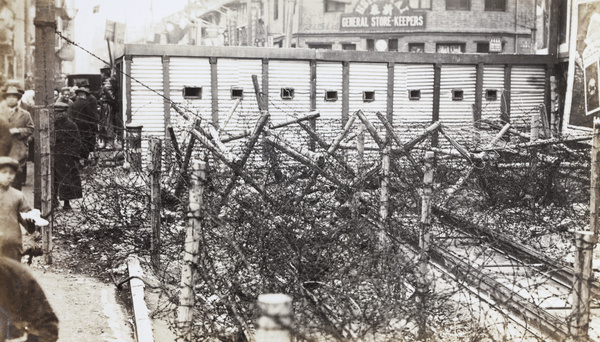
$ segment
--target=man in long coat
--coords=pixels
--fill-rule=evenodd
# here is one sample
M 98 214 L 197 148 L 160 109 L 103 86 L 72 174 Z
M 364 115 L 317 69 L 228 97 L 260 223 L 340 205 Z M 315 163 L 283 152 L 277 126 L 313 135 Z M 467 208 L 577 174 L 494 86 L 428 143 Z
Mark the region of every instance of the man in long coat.
M 56 139 L 52 153 L 53 157 L 54 177 L 55 186 L 54 187 L 54 207 L 58 206 L 58 199 L 63 200 L 64 204 L 63 209 L 67 210 L 71 209 L 70 200 L 82 198 L 82 189 L 81 180 L 78 169 L 80 153 L 79 145 L 80 137 L 77 126 L 69 117 L 68 113 L 69 105 L 60 101 L 54 104 L 55 113 L 54 126 Z
M 78 128 L 81 139 L 81 151 L 80 156 L 86 164 L 90 155 L 94 150 L 96 145 L 96 136 L 98 132 L 98 114 L 97 101 L 92 101 L 90 92 L 85 87 L 81 87 L 76 90 L 77 98 L 71 108 L 73 119 Z
M 26 178 L 26 166 L 29 149 L 29 142 L 34 132 L 34 124 L 30 113 L 19 106 L 19 102 L 24 92 L 14 85 L 9 85 L 6 90 L 2 95 L 4 99 L 4 105 L 0 107 L 0 116 L 5 119 L 8 123 L 12 139 L 12 147 L 9 156 L 13 158 L 19 162 L 19 169 L 12 185 L 16 189 L 20 190 Z

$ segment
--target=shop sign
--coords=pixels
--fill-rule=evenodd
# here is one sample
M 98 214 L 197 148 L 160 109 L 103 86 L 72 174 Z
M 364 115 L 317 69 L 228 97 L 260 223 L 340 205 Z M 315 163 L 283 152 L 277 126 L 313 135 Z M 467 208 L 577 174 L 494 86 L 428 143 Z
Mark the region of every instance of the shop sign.
M 353 13 L 342 14 L 340 26 L 341 30 L 384 30 L 397 31 L 423 29 L 426 27 L 426 12 L 415 12 L 410 9 L 405 1 L 399 1 L 395 3 L 390 0 L 359 0 L 355 8 Z
M 494 38 L 490 40 L 489 47 L 489 51 L 492 52 L 501 52 L 502 50 L 502 43 L 500 38 Z

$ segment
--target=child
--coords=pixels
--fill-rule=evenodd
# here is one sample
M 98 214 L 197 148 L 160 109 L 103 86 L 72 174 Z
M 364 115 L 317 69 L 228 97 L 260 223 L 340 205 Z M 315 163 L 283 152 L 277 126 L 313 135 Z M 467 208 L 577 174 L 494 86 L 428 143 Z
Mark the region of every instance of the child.
M 23 220 L 20 213 L 26 213 L 32 210 L 24 194 L 20 191 L 12 187 L 11 184 L 15 177 L 19 166 L 18 162 L 14 159 L 9 157 L 0 157 L 0 255 L 7 257 L 20 262 L 22 255 L 22 235 L 20 225 L 21 223 L 29 233 L 35 232 L 35 224 L 29 219 Z

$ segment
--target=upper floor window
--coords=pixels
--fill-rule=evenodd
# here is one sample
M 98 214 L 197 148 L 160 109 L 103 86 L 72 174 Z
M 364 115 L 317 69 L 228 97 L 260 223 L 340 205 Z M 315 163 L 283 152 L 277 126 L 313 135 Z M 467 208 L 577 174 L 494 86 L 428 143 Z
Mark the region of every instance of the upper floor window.
M 464 53 L 466 44 L 464 43 L 439 43 L 437 44 L 436 45 L 436 52 L 439 53 Z
M 505 11 L 506 7 L 506 0 L 485 0 L 485 11 Z
M 408 47 L 409 52 L 422 53 L 424 53 L 425 49 L 425 44 L 423 43 L 410 43 L 409 42 Z
M 344 12 L 346 3 L 341 1 L 329 0 L 325 0 L 324 3 L 325 8 L 325 12 Z
M 332 44 L 322 43 L 307 43 L 308 47 L 312 49 L 322 49 L 331 50 L 332 48 Z
M 446 0 L 446 9 L 449 10 L 470 10 L 470 0 Z
M 433 0 L 409 0 L 409 7 L 412 9 L 431 9 L 431 1 Z
M 342 50 L 356 50 L 356 44 L 350 43 L 346 43 L 342 44 Z
M 278 19 L 279 15 L 279 0 L 274 0 L 273 3 L 273 19 L 276 20 Z

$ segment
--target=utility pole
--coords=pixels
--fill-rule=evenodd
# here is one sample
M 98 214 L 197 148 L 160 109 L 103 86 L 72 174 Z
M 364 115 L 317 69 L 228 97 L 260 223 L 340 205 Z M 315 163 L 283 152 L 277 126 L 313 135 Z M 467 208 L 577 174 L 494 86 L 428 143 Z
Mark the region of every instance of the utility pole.
M 54 0 L 36 0 L 36 15 L 34 20 L 36 41 L 35 50 L 35 106 L 33 117 L 35 127 L 34 136 L 35 145 L 34 150 L 34 208 L 40 208 L 42 216 L 46 218 L 49 222 L 48 226 L 42 227 L 42 242 L 44 257 L 46 264 L 52 264 L 52 228 L 53 224 L 52 213 L 52 169 L 51 146 L 53 131 L 53 122 L 52 118 L 53 108 L 49 108 L 54 102 L 55 66 L 55 32 L 57 25 L 55 17 L 55 5 Z

